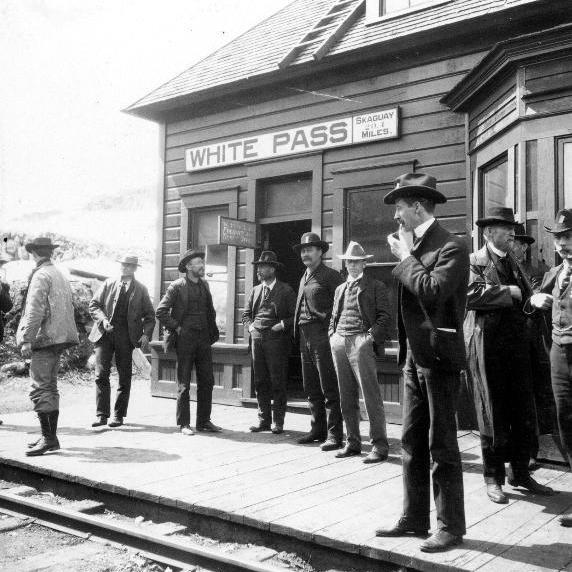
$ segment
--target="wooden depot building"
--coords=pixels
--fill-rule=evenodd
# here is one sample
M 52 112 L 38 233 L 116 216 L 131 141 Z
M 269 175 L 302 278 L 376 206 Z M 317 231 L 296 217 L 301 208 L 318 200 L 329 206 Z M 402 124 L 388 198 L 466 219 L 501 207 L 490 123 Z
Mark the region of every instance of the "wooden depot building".
M 474 250 L 480 243 L 473 223 L 492 205 L 511 206 L 536 240 L 530 254 L 534 262 L 556 263 L 550 237 L 543 229 L 559 208 L 572 207 L 572 16 L 569 0 L 294 0 L 291 4 L 127 108 L 126 112 L 155 121 L 162 127 L 160 154 L 165 172 L 158 189 L 162 231 L 158 244 L 156 302 L 177 273 L 178 256 L 191 246 L 207 249 L 207 276 L 213 292 L 221 336 L 214 348 L 216 402 L 241 404 L 254 398 L 249 357 L 241 320 L 245 299 L 256 280 L 253 263 L 262 249 L 273 249 L 286 267 L 281 277 L 296 290 L 304 268 L 292 249 L 305 231 L 315 231 L 331 244 L 325 262 L 341 271 L 338 257 L 350 240 L 358 240 L 374 258 L 365 270 L 395 290 L 390 273 L 395 263 L 385 239 L 394 229 L 393 210 L 381 201 L 398 175 L 416 170 L 435 176 L 448 200 L 436 213 L 445 228 L 465 238 Z M 389 340 L 378 370 L 389 420 L 400 422 L 402 393 L 396 361 L 396 341 Z M 176 396 L 175 355 L 164 354 L 158 340 L 153 344 L 153 394 L 160 396 Z M 290 362 L 289 399 L 302 398 L 299 357 L 294 348 Z

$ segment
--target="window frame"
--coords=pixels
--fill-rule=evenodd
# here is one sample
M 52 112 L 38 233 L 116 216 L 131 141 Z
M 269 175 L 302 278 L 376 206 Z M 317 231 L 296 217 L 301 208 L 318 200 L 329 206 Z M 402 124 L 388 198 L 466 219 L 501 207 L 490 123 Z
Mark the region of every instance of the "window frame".
M 445 4 L 453 2 L 455 0 L 428 0 L 420 4 L 404 9 L 382 14 L 384 0 L 366 0 L 366 25 L 369 25 L 404 16 L 436 7 Z

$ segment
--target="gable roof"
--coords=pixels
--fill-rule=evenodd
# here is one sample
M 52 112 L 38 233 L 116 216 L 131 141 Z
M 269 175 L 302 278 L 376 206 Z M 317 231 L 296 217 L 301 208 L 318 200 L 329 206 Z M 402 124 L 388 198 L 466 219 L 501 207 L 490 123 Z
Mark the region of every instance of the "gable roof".
M 228 89 L 269 75 L 278 79 L 280 74 L 316 60 L 315 54 L 321 45 L 320 57 L 325 59 L 393 41 L 399 38 L 504 11 L 521 5 L 537 3 L 542 0 L 451 0 L 426 9 L 366 24 L 365 0 L 294 0 L 292 3 L 186 70 L 128 107 L 124 111 L 138 115 L 150 115 L 155 111 L 175 106 L 178 100 L 225 87 Z M 338 9 L 352 12 L 351 21 L 342 15 L 331 27 L 320 25 L 327 13 L 335 13 Z M 293 50 L 301 42 L 305 43 L 297 50 Z M 316 33 L 308 35 L 316 27 Z

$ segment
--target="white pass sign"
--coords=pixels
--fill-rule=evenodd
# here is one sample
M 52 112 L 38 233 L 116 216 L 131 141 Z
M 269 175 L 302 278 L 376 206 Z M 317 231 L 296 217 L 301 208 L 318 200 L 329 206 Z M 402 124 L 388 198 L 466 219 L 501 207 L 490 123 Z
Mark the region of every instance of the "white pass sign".
M 209 145 L 190 148 L 185 150 L 186 171 L 190 172 L 221 167 L 305 152 L 398 137 L 398 124 L 399 108 L 395 107 L 337 119 L 332 121 L 321 122 L 290 129 L 250 136 L 245 138 L 227 141 Z

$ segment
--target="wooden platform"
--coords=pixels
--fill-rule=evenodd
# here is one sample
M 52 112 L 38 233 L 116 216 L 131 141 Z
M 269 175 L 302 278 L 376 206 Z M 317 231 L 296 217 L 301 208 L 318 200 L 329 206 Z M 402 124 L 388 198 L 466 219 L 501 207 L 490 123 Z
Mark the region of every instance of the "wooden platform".
M 39 430 L 34 413 L 3 415 L 4 425 L 0 426 L 0 461 L 91 486 L 232 521 L 421 570 L 535 571 L 540 570 L 572 570 L 572 529 L 559 526 L 557 516 L 572 509 L 572 472 L 541 467 L 535 474 L 537 479 L 554 487 L 560 493 L 547 499 L 507 488 L 511 503 L 497 506 L 487 499 L 482 475 L 478 435 L 459 433 L 459 444 L 462 451 L 468 531 L 463 545 L 444 554 L 427 555 L 419 551 L 420 539 L 383 539 L 374 537 L 375 527 L 392 524 L 401 511 L 402 489 L 399 426 L 390 425 L 391 453 L 389 461 L 379 465 L 364 465 L 359 458 L 335 459 L 334 454 L 321 452 L 317 445 L 299 446 L 294 440 L 309 428 L 309 416 L 288 413 L 284 435 L 251 434 L 247 428 L 256 421 L 254 409 L 214 405 L 212 420 L 225 428 L 224 433 L 186 437 L 174 432 L 175 401 L 150 397 L 147 385 L 141 381 L 134 385 L 127 425 L 117 429 L 89 427 L 94 417 L 94 402 L 87 402 L 69 409 L 62 404 L 59 435 L 63 450 L 34 458 L 24 457 L 25 443 Z M 363 436 L 367 435 L 367 423 L 362 424 Z

